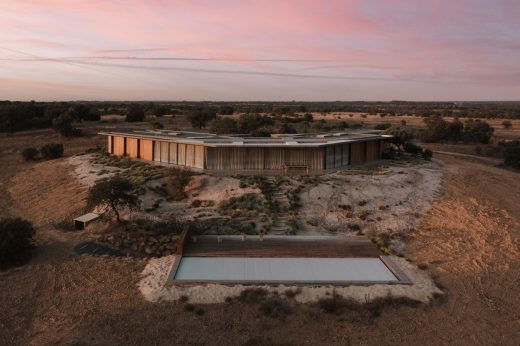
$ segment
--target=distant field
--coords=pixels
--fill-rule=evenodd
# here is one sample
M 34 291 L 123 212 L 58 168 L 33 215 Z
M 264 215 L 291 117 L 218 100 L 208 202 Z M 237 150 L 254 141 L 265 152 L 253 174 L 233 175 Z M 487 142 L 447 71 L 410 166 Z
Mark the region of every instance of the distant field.
M 411 115 L 401 116 L 389 116 L 381 117 L 378 115 L 371 115 L 364 113 L 340 112 L 342 113 L 332 113 L 328 114 L 312 113 L 315 120 L 323 119 L 331 121 L 333 120 L 340 121 L 349 121 L 363 122 L 365 127 L 372 127 L 378 124 L 387 123 L 398 125 L 404 120 L 407 126 L 414 128 L 425 128 L 423 117 Z M 480 119 L 487 122 L 495 128 L 495 133 L 498 137 L 507 138 L 520 138 L 520 120 L 504 119 L 496 118 L 498 119 Z M 512 129 L 504 129 L 502 123 L 505 120 L 509 120 L 512 124 Z M 445 117 L 446 120 L 453 121 L 453 117 Z M 463 122 L 470 118 L 458 118 Z M 350 114 L 354 114 L 351 118 Z M 363 118 L 364 114 L 367 118 Z

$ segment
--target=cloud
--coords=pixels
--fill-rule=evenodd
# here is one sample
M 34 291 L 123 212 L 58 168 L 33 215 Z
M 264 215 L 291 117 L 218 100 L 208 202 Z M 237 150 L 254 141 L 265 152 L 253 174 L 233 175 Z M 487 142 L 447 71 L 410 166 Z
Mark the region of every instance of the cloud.
M 480 0 L 424 0 L 333 0 L 322 2 L 310 0 L 278 1 L 226 0 L 216 1 L 204 0 L 182 1 L 96 0 L 75 2 L 64 0 L 25 0 L 0 2 L 0 42 L 8 48 L 28 52 L 43 59 L 24 56 L 26 64 L 10 64 L 9 73 L 45 72 L 50 78 L 65 78 L 57 74 L 55 66 L 62 64 L 90 69 L 97 79 L 100 69 L 105 72 L 126 69 L 125 73 L 141 77 L 145 71 L 175 71 L 192 76 L 188 83 L 198 83 L 193 92 L 203 90 L 210 99 L 211 91 L 200 77 L 202 73 L 220 76 L 221 84 L 227 82 L 225 75 L 242 75 L 252 77 L 229 89 L 232 96 L 245 91 L 245 83 L 254 83 L 268 87 L 277 87 L 280 76 L 293 81 L 285 88 L 304 95 L 311 90 L 324 97 L 342 82 L 343 87 L 352 87 L 355 80 L 371 82 L 375 89 L 388 81 L 418 81 L 433 85 L 437 83 L 465 83 L 484 98 L 503 83 L 513 87 L 505 91 L 514 96 L 520 83 L 510 71 L 520 71 L 520 2 L 513 0 L 484 1 Z M 304 79 L 317 80 L 328 85 L 316 91 L 309 83 L 296 82 Z M 420 91 L 427 98 L 440 90 L 424 86 Z M 147 85 L 142 83 L 137 88 L 147 95 Z M 263 84 L 268 77 L 272 77 L 271 83 Z

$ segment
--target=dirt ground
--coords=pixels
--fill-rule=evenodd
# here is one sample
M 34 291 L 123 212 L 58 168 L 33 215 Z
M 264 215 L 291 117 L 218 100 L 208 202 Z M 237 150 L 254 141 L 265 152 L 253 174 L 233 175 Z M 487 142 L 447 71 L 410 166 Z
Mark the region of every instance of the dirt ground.
M 141 295 L 136 286 L 147 261 L 136 259 L 74 256 L 72 247 L 87 237 L 87 233 L 64 233 L 55 229 L 54 224 L 82 206 L 85 188 L 71 178 L 72 168 L 65 159 L 33 163 L 22 162 L 17 151 L 28 144 L 46 141 L 52 133 L 43 131 L 41 135 L 0 136 L 0 216 L 20 215 L 34 222 L 38 230 L 36 254 L 30 263 L 22 267 L 0 272 L 0 345 L 111 345 L 115 344 L 134 345 L 342 345 L 357 344 L 376 345 L 387 344 L 434 345 L 445 344 L 468 345 L 517 345 L 520 338 L 520 192 L 519 173 L 495 167 L 488 163 L 462 157 L 439 155 L 443 177 L 441 191 L 409 239 L 406 254 L 408 259 L 426 268 L 447 291 L 447 298 L 427 306 L 413 307 L 409 306 L 389 307 L 371 323 L 356 317 L 353 311 L 340 316 L 321 312 L 315 305 L 291 303 L 292 311 L 284 322 L 259 313 L 258 306 L 241 303 L 201 305 L 202 315 L 186 310 L 183 304 L 171 302 L 149 303 Z M 76 139 L 65 143 L 67 156 L 94 145 L 92 139 Z

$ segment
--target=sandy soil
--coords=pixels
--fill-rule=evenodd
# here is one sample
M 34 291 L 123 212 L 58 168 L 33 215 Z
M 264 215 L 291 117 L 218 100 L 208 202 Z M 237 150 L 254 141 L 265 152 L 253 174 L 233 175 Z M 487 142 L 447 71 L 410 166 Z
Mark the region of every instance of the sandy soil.
M 100 164 L 93 163 L 92 161 L 95 155 L 93 154 L 87 154 L 83 155 L 76 155 L 68 158 L 68 164 L 74 167 L 74 173 L 76 178 L 79 182 L 88 187 L 93 186 L 97 180 L 110 177 L 117 173 L 122 171 L 122 169 L 115 167 L 108 166 Z
M 365 230 L 370 229 L 378 233 L 382 232 L 393 233 L 406 232 L 416 226 L 421 215 L 430 208 L 433 199 L 440 186 L 441 173 L 436 162 L 421 164 L 408 164 L 381 168 L 358 173 L 346 171 L 324 176 L 324 181 L 309 188 L 305 188 L 300 195 L 302 206 L 299 212 L 303 233 L 309 234 L 322 233 L 332 230 L 336 232 L 346 232 L 349 224 L 358 224 Z M 368 214 L 364 221 L 359 216 L 364 213 Z M 346 205 L 349 209 L 345 210 Z
M 217 204 L 222 201 L 226 200 L 233 197 L 237 197 L 249 193 L 260 193 L 259 189 L 249 187 L 241 188 L 240 185 L 240 180 L 232 177 L 217 177 L 205 175 L 194 176 L 187 189 L 189 199 L 193 200 L 197 199 L 202 200 L 212 200 Z
M 48 345 L 52 344 L 97 345 L 181 344 L 186 345 L 308 345 L 387 344 L 434 345 L 443 344 L 472 345 L 518 345 L 520 325 L 520 297 L 518 290 L 520 279 L 520 186 L 517 173 L 467 158 L 438 155 L 442 162 L 443 181 L 440 194 L 435 198 L 431 209 L 420 221 L 410 238 L 405 254 L 414 263 L 420 264 L 446 288 L 448 298 L 424 307 L 389 307 L 371 324 L 357 318 L 354 312 L 339 316 L 323 313 L 314 305 L 291 302 L 292 312 L 284 322 L 262 315 L 257 306 L 240 303 L 200 305 L 204 312 L 201 316 L 186 310 L 182 304 L 172 302 L 148 303 L 136 287 L 146 263 L 136 259 L 77 257 L 72 254 L 73 245 L 88 237 L 87 233 L 62 233 L 53 228 L 51 220 L 58 220 L 81 206 L 81 196 L 84 186 L 69 180 L 65 160 L 36 163 L 23 163 L 18 159 L 17 148 L 25 146 L 23 137 L 0 137 L 0 190 L 0 214 L 21 215 L 33 221 L 38 227 L 36 256 L 27 266 L 0 272 L 0 345 Z M 93 145 L 86 142 L 71 142 L 69 152 Z M 48 203 L 35 201 L 39 196 Z

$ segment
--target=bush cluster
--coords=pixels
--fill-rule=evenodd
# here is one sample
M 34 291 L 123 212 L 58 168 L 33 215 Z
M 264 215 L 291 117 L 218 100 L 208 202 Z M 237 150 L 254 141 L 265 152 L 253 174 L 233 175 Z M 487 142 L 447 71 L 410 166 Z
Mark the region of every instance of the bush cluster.
M 440 116 L 435 116 L 423 119 L 426 125 L 426 129 L 421 132 L 421 139 L 425 142 L 446 142 L 444 141 L 455 142 L 463 141 L 466 143 L 477 143 L 488 144 L 493 135 L 495 129 L 485 121 L 470 119 L 463 123 L 459 119 L 455 119 L 451 122 L 446 121 Z
M 520 169 L 520 141 L 516 140 L 518 141 L 514 141 L 507 143 L 504 144 L 504 150 L 503 154 L 504 158 L 504 165 L 515 168 Z
M 32 251 L 34 248 L 34 244 L 33 237 L 35 233 L 35 229 L 31 223 L 25 220 L 18 218 L 6 218 L 0 220 L 0 268 L 8 268 L 6 267 L 21 265 L 29 261 L 32 256 Z
M 21 154 L 25 161 L 29 161 L 38 159 L 38 154 L 40 154 L 42 158 L 49 159 L 53 159 L 58 158 L 63 156 L 64 149 L 62 143 L 50 143 L 52 144 L 47 144 L 40 148 L 40 150 L 33 147 L 29 147 L 22 150 Z
M 185 188 L 190 181 L 194 173 L 191 171 L 184 169 L 175 168 L 171 168 L 166 174 L 166 185 L 170 195 L 170 199 L 177 201 L 183 200 L 186 196 Z
M 43 158 L 48 159 L 53 159 L 58 158 L 63 156 L 64 148 L 63 149 L 63 144 L 59 143 L 50 143 L 52 144 L 47 144 L 43 146 L 40 150 L 40 152 Z

